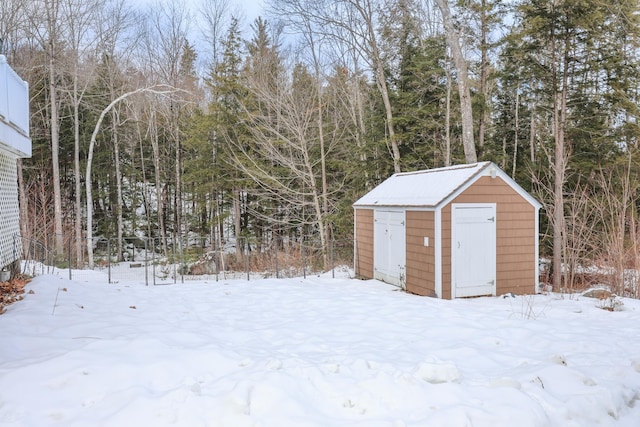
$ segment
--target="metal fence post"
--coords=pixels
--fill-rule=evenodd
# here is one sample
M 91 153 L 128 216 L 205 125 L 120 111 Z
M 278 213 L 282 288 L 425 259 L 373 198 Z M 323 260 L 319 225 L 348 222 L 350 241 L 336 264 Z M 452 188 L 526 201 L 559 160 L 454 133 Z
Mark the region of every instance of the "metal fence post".
M 180 237 L 180 242 L 181 242 L 179 247 L 181 258 L 180 273 L 181 279 L 181 283 L 184 284 L 184 280 L 185 262 L 185 254 L 184 256 L 185 249 L 185 244 L 188 244 L 188 242 L 183 242 L 185 243 L 184 245 L 182 241 L 183 237 Z
M 250 269 L 249 250 L 249 242 L 247 238 L 245 241 L 246 254 L 245 259 L 246 263 L 247 281 L 251 280 L 250 279 Z
M 155 238 L 153 238 L 152 241 L 152 271 L 153 283 L 154 287 L 156 285 L 156 281 L 155 280 L 156 276 L 155 267 L 156 267 L 155 256 L 156 251 L 155 248 Z
M 112 283 L 111 278 L 111 244 L 110 246 L 111 239 L 107 239 L 107 259 L 108 279 L 108 283 L 110 284 Z
M 50 268 L 47 268 L 47 273 L 49 273 L 49 270 L 53 274 L 55 274 L 56 270 L 56 260 L 57 262 L 55 255 L 53 251 L 48 250 L 46 253 L 47 255 L 48 265 L 52 266 L 51 270 L 48 269 Z M 44 250 L 47 247 L 43 247 Z
M 333 250 L 334 242 L 332 238 L 329 243 L 330 257 L 330 265 L 332 273 L 332 278 L 335 278 L 334 257 L 334 253 Z
M 148 239 L 146 238 L 144 239 L 145 251 L 144 259 L 145 265 L 145 286 L 148 286 L 148 249 L 147 251 L 148 245 Z
M 303 278 L 306 279 L 306 263 L 304 245 L 304 236 L 302 236 L 301 239 L 301 254 L 302 262 Z
M 13 256 L 14 264 L 15 266 L 18 262 L 19 272 L 23 271 L 21 266 L 17 256 L 17 234 L 13 234 Z M 18 274 L 14 268 L 13 274 L 14 276 Z
M 42 250 L 42 261 L 43 265 L 41 267 L 41 271 L 44 275 L 44 266 L 47 265 L 47 274 L 51 273 L 55 273 L 55 264 L 53 263 L 51 251 L 46 251 Z M 30 246 L 29 252 L 33 251 L 35 256 L 36 250 L 36 244 L 30 238 L 29 248 Z
M 68 249 L 68 256 L 69 280 L 72 280 L 72 272 L 71 257 L 72 259 L 71 252 L 71 239 L 69 239 L 68 244 L 67 251 Z
M 276 274 L 276 278 L 279 278 L 279 274 L 278 255 L 278 240 L 276 239 L 274 240 L 275 244 L 275 264 Z
M 176 252 L 176 238 L 174 233 L 173 235 L 172 256 L 173 274 L 174 284 L 178 283 L 177 282 L 177 274 L 176 263 L 177 259 Z
M 216 269 L 216 282 L 218 282 L 219 278 L 219 271 L 220 261 L 219 257 L 222 256 L 222 252 L 220 249 L 220 243 L 219 243 L 217 238 L 214 238 L 215 243 L 214 244 L 214 253 Z

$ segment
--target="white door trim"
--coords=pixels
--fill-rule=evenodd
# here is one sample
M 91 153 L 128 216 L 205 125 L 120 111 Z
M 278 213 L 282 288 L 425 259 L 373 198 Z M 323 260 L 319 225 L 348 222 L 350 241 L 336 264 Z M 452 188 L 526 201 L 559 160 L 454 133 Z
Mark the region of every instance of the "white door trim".
M 492 267 L 493 284 L 491 294 L 496 296 L 496 254 L 497 250 L 496 245 L 497 203 L 453 203 L 451 206 L 451 299 L 458 297 L 457 293 L 456 284 L 457 283 L 456 270 L 458 260 L 456 260 L 456 244 L 457 240 L 456 231 L 456 219 L 455 210 L 458 208 L 488 208 L 492 209 L 494 218 L 493 222 L 494 226 L 493 231 L 490 236 L 486 236 L 490 240 L 489 245 L 494 249 L 490 255 L 490 267 Z M 460 295 L 463 296 L 472 296 L 470 295 Z
M 443 298 L 442 289 L 442 208 L 437 208 L 434 213 L 434 260 L 435 266 L 434 270 L 435 292 L 438 298 Z
M 374 210 L 374 242 L 373 246 L 374 272 L 374 278 L 398 286 L 403 289 L 406 289 L 406 211 L 403 209 L 392 209 L 386 208 Z M 387 214 L 395 214 L 401 216 L 400 225 L 402 230 L 400 235 L 394 235 L 395 239 L 391 240 L 391 223 Z M 395 258 L 391 256 L 392 247 L 389 245 L 400 242 L 399 246 L 393 253 Z M 380 232 L 379 224 L 384 224 L 386 229 L 384 236 Z M 398 263 L 391 266 L 392 260 Z M 386 253 L 380 252 L 384 248 Z M 379 221 L 385 221 L 381 223 Z

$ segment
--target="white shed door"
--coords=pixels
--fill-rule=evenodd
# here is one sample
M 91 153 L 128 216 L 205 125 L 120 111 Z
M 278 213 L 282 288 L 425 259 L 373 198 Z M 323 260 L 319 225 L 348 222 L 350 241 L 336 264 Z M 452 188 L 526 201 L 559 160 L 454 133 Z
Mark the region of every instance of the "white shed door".
M 374 278 L 384 281 L 384 282 L 405 288 L 406 241 L 405 218 L 404 212 L 392 211 L 380 211 L 376 210 L 374 213 Z
M 452 204 L 452 298 L 485 295 L 495 295 L 496 291 L 496 204 Z

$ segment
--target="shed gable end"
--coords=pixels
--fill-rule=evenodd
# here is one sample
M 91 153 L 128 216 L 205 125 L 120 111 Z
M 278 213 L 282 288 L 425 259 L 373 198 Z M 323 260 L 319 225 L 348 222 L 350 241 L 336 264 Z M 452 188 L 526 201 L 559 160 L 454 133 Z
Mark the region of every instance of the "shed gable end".
M 496 203 L 497 208 L 496 217 L 496 291 L 498 295 L 510 292 L 518 294 L 534 293 L 536 289 L 537 277 L 537 245 L 536 208 L 525 199 L 507 183 L 499 177 L 482 177 L 443 208 L 443 283 L 448 284 L 446 293 L 450 295 L 451 289 L 451 203 Z

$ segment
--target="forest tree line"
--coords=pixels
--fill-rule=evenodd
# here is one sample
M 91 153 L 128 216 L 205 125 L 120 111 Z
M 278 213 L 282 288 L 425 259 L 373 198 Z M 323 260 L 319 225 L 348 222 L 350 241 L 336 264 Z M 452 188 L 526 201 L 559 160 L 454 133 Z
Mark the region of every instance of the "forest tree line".
M 242 9 L 227 0 L 201 0 L 199 4 L 164 1 L 138 6 L 126 0 L 4 0 L 0 5 L 0 48 L 12 67 L 30 84 L 33 157 L 18 162 L 22 235 L 59 250 L 70 240 L 77 265 L 92 264 L 91 244 L 83 243 L 94 236 L 184 238 L 190 235 L 208 236 L 212 248 L 238 235 L 248 239 L 255 250 L 264 250 L 277 241 L 315 239 L 325 250 L 330 239 L 352 239 L 352 202 L 393 173 L 487 160 L 495 162 L 543 203 L 541 250 L 563 274 L 553 275 L 555 286 L 572 286 L 579 265 L 603 264 L 615 270 L 615 286 L 624 288 L 624 268 L 640 266 L 638 239 L 639 171 L 638 138 L 640 7 L 634 0 L 459 0 L 267 0 L 263 17 L 246 23 Z

